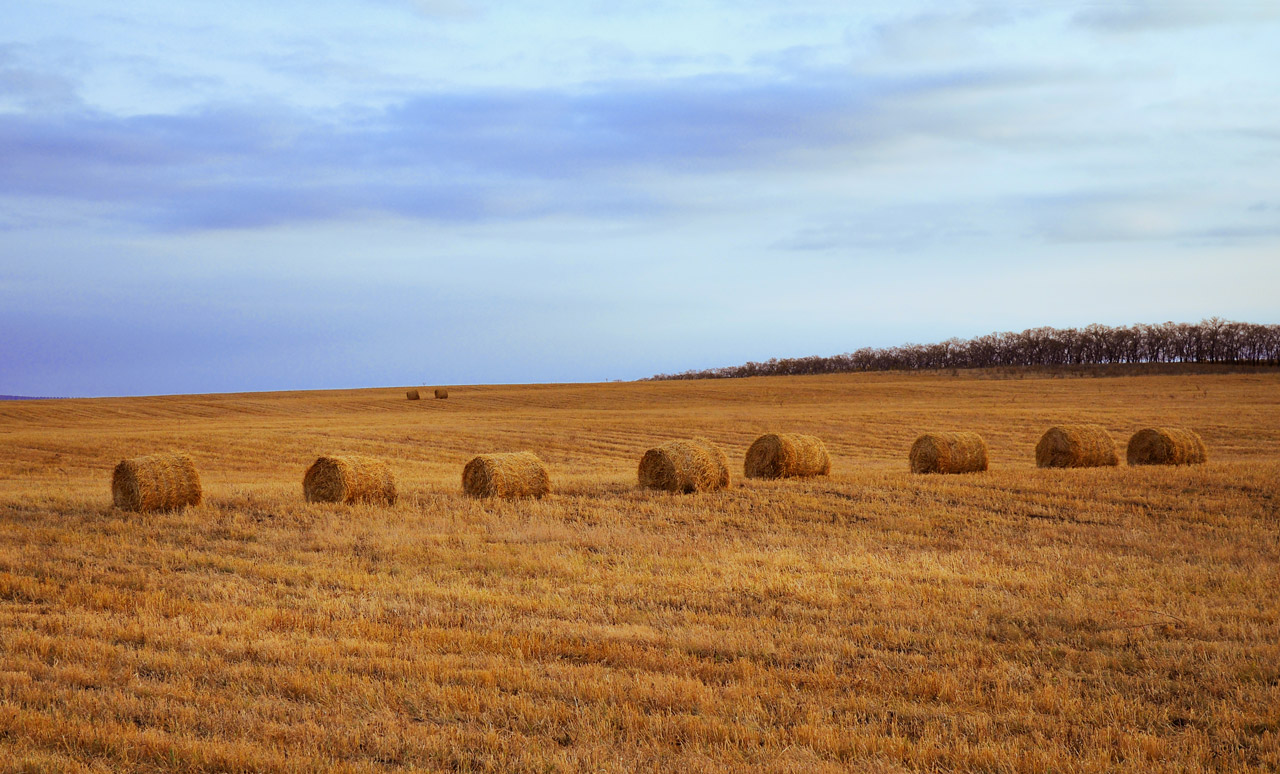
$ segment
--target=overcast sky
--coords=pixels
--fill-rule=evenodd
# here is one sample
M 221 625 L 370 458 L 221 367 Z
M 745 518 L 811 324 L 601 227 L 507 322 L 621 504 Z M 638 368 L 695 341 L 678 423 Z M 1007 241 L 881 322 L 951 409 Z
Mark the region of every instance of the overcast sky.
M 1212 316 L 1280 323 L 1280 7 L 1274 2 L 891 2 L 801 1 L 491 3 L 483 0 L 216 0 L 6 0 L 0 32 L 0 393 L 78 396 L 492 382 L 594 381 L 1035 327 L 1195 320 Z

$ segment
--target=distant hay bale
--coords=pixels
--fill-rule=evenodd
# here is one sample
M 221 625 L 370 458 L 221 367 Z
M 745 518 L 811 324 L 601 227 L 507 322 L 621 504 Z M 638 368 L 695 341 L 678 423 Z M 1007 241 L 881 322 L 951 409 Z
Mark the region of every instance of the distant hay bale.
M 1071 468 L 1113 466 L 1119 465 L 1117 448 L 1114 440 L 1105 427 L 1095 424 L 1073 424 L 1052 427 L 1043 435 L 1036 447 L 1035 454 L 1038 468 L 1052 467 Z
M 397 496 L 395 479 L 388 465 L 380 459 L 358 455 L 320 456 L 306 471 L 303 484 L 306 502 L 346 503 L 365 502 L 390 505 L 395 503 Z
M 1207 449 L 1201 437 L 1191 429 L 1162 427 L 1142 429 L 1132 436 L 1127 447 L 1127 461 L 1129 465 L 1176 465 L 1199 464 L 1207 461 Z
M 437 399 L 448 399 L 448 390 L 444 388 L 434 388 L 434 397 Z
M 201 504 L 202 489 L 198 473 L 192 459 L 184 453 L 166 453 L 123 460 L 114 468 L 112 483 L 113 502 L 116 507 L 135 512 L 171 510 Z
M 719 490 L 729 486 L 730 476 L 727 457 L 723 450 L 702 437 L 693 439 L 671 441 L 646 451 L 640 462 L 638 472 L 639 484 L 641 488 L 687 493 Z
M 540 498 L 550 493 L 550 483 L 548 471 L 540 459 L 533 452 L 519 452 L 484 454 L 476 456 L 465 465 L 462 476 L 463 489 L 468 495 L 479 498 L 497 497 L 502 498 Z
M 419 400 L 421 396 L 418 389 L 411 389 L 406 392 L 407 400 Z
M 984 471 L 988 469 L 988 451 L 985 442 L 979 434 L 971 432 L 926 433 L 917 439 L 910 450 L 910 464 L 913 473 L 939 473 L 952 474 Z
M 765 478 L 769 479 L 829 475 L 831 466 L 830 457 L 822 440 L 816 436 L 796 434 L 765 434 L 756 439 L 747 451 L 744 463 L 744 475 L 748 478 Z

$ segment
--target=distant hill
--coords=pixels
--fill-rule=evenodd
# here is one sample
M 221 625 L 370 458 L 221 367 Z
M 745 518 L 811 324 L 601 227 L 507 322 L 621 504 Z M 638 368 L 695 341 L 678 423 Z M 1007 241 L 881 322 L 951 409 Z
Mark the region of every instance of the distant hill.
M 51 399 L 53 398 L 38 396 L 27 396 L 5 395 L 0 395 L 0 400 L 40 400 Z
M 1139 324 L 1113 327 L 1095 324 L 1079 329 L 1042 327 L 1016 332 L 999 332 L 968 340 L 954 339 L 932 344 L 910 344 L 889 348 L 865 348 L 844 354 L 781 359 L 649 377 L 655 380 L 733 378 L 772 375 L 792 375 L 899 370 L 985 369 L 1008 367 L 1046 367 L 1050 368 L 1108 366 L 1140 367 L 1153 365 L 1280 366 L 1280 325 L 1231 322 L 1216 317 L 1196 323 Z

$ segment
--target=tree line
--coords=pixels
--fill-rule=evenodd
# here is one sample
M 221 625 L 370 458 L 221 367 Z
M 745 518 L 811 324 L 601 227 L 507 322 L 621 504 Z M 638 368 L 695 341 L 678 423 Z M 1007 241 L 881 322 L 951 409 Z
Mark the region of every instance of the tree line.
M 909 344 L 887 348 L 867 348 L 827 357 L 817 356 L 777 359 L 728 367 L 655 375 L 654 380 L 726 378 L 772 375 L 795 375 L 869 371 L 980 368 L 1016 366 L 1059 366 L 1140 363 L 1198 363 L 1280 365 L 1280 326 L 1233 322 L 1215 317 L 1196 323 L 1139 324 L 1115 327 L 1095 324 L 1082 328 L 1039 327 L 1019 332 L 998 332 L 967 340 L 956 338 L 933 344 Z

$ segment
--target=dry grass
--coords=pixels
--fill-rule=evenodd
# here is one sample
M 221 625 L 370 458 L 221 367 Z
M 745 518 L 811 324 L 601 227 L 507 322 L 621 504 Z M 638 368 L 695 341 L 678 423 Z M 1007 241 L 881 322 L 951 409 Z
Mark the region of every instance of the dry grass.
M 1273 375 L 1005 381 L 880 374 L 740 381 L 470 388 L 463 404 L 409 405 L 399 390 L 0 404 L 0 771 L 714 771 L 1275 771 L 1280 765 L 1280 541 L 1280 379 Z M 830 478 L 739 482 L 720 492 L 679 497 L 636 489 L 637 456 L 663 440 L 695 433 L 716 440 L 737 462 L 758 435 L 777 426 L 823 437 L 833 458 Z M 1119 438 L 1177 416 L 1215 448 L 1212 462 L 1191 467 L 1036 469 L 1032 452 L 1042 430 L 1065 416 L 1102 425 Z M 202 471 L 205 503 L 182 511 L 133 515 L 112 509 L 107 477 L 116 461 L 148 448 L 187 448 Z M 387 460 L 401 484 L 396 505 L 307 505 L 297 485 L 298 472 L 334 443 Z M 458 469 L 482 448 L 537 448 L 558 482 L 554 498 L 475 501 L 458 490 Z M 990 443 L 991 470 L 975 476 L 910 476 L 902 459 L 921 426 L 971 427 Z

